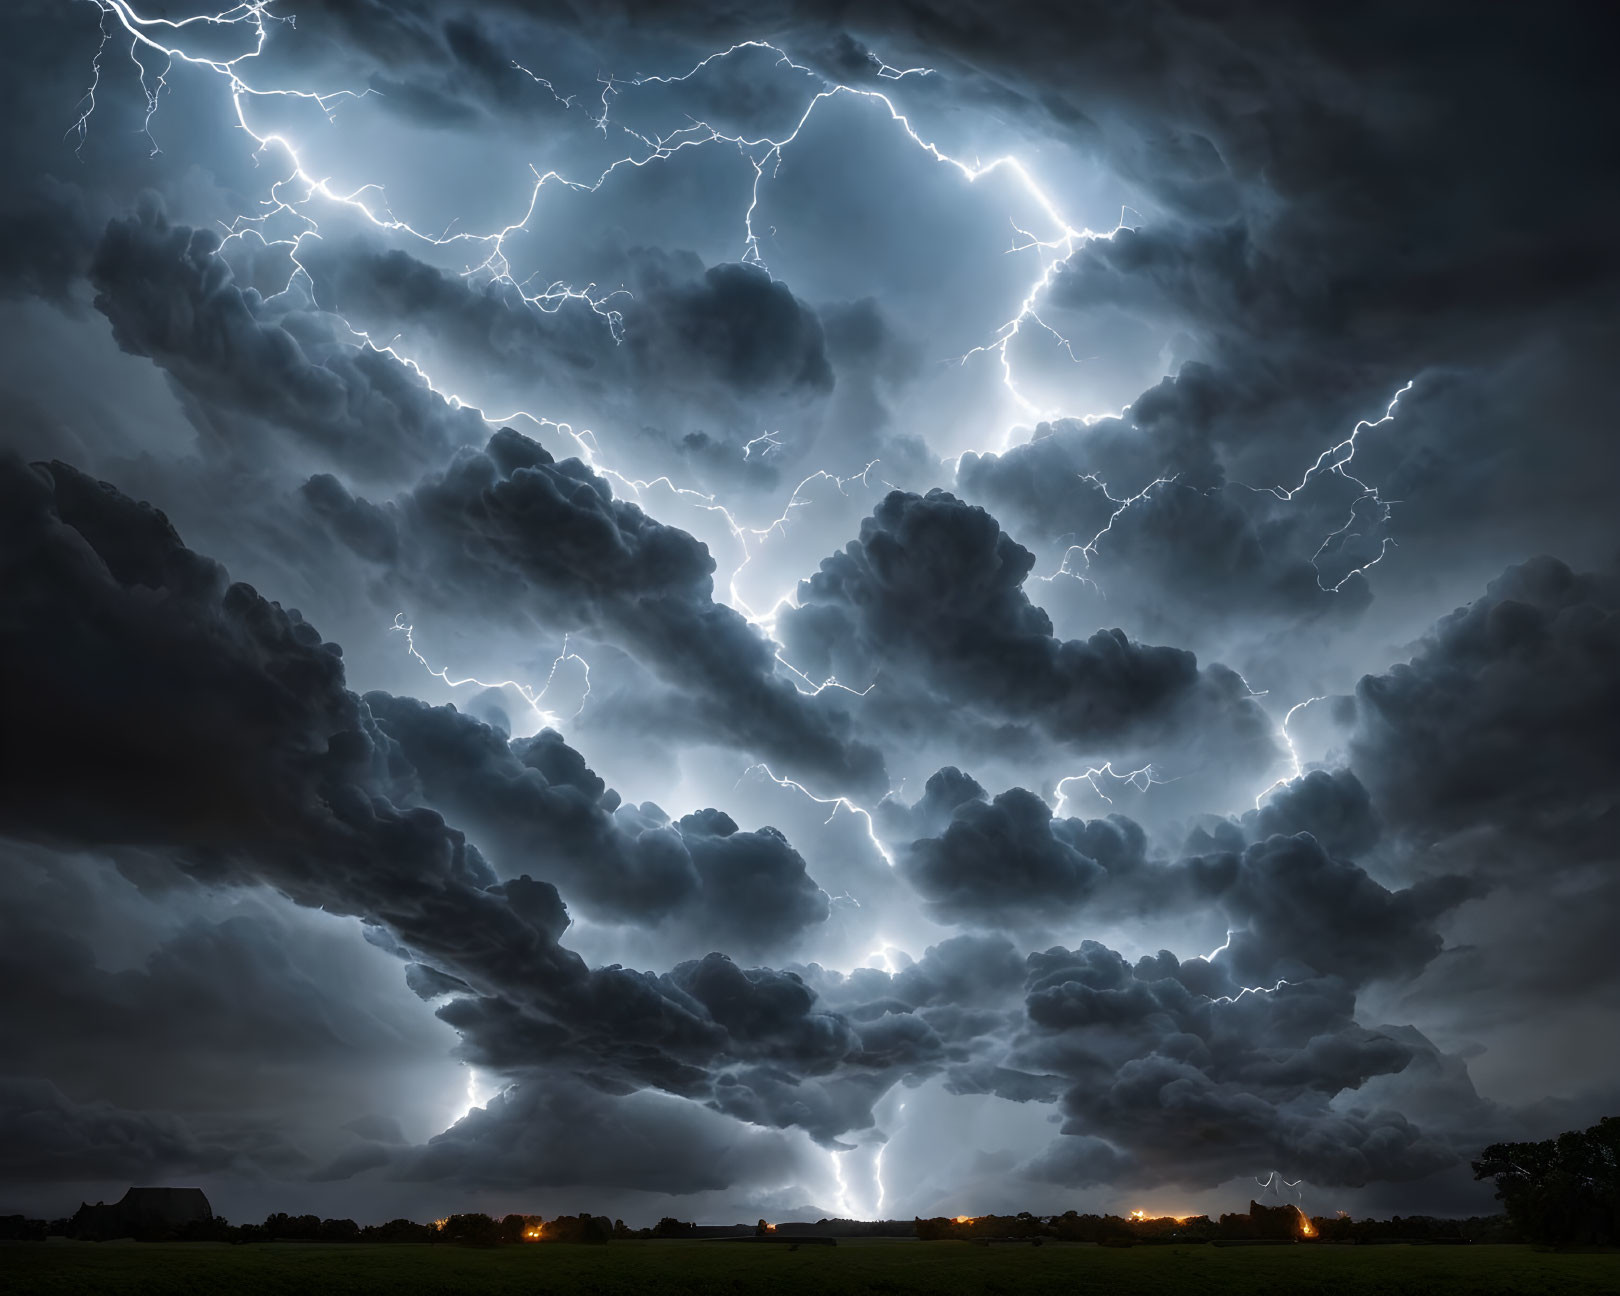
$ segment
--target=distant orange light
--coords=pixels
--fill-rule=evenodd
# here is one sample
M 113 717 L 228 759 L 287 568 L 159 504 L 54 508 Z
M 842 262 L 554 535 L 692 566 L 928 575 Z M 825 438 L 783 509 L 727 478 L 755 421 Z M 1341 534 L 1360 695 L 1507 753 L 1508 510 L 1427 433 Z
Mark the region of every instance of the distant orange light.
M 1129 1212 L 1129 1218 L 1136 1221 L 1142 1221 L 1147 1218 L 1146 1211 L 1138 1209 Z
M 959 1223 L 965 1223 L 972 1222 L 972 1218 L 964 1215 L 960 1215 L 954 1218 L 954 1222 Z
M 1317 1231 L 1311 1221 L 1305 1214 L 1302 1209 L 1296 1206 L 1295 1208 L 1300 1218 L 1301 1228 L 1301 1236 L 1307 1238 L 1316 1236 Z
M 523 1233 L 524 1240 L 529 1241 L 534 1241 L 541 1240 L 543 1236 L 543 1226 L 535 1225 L 526 1228 Z
M 773 1224 L 768 1224 L 765 1226 L 767 1232 L 772 1232 L 776 1231 L 776 1226 Z

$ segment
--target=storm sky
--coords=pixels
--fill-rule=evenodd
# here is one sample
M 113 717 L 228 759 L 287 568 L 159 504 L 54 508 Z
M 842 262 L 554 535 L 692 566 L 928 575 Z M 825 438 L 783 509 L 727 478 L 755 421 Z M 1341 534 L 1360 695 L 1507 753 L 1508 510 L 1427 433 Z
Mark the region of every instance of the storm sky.
M 477 1209 L 721 1220 L 1020 1211 L 1241 1209 L 1270 1175 L 1313 1211 L 1469 1213 L 1492 1209 L 1466 1164 L 1486 1143 L 1586 1125 L 1619 1104 L 1620 530 L 1614 522 L 1619 191 L 1609 58 L 1586 6 L 771 1 L 747 5 L 454 0 L 252 0 L 213 14 L 186 0 L 27 0 L 8 6 L 0 55 L 8 182 L 0 199 L 0 1025 L 0 1208 L 55 1215 L 140 1183 L 195 1183 L 233 1220 L 282 1209 L 372 1220 Z

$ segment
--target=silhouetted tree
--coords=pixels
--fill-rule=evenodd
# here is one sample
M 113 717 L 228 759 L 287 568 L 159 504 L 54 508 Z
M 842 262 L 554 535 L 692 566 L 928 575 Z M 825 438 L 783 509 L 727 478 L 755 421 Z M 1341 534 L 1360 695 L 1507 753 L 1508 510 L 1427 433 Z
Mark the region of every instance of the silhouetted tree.
M 440 1230 L 441 1235 L 446 1241 L 475 1245 L 493 1245 L 500 1241 L 499 1224 L 485 1213 L 467 1213 L 448 1216 Z
M 291 1216 L 284 1212 L 277 1212 L 267 1217 L 262 1228 L 270 1240 L 317 1240 L 321 1227 L 321 1220 L 313 1214 Z
M 1495 1179 L 1496 1194 L 1516 1228 L 1529 1240 L 1551 1245 L 1614 1244 L 1620 1241 L 1620 1117 L 1607 1117 L 1588 1130 L 1567 1132 L 1554 1139 L 1537 1142 L 1493 1144 L 1485 1149 L 1480 1160 L 1472 1162 L 1475 1179 Z

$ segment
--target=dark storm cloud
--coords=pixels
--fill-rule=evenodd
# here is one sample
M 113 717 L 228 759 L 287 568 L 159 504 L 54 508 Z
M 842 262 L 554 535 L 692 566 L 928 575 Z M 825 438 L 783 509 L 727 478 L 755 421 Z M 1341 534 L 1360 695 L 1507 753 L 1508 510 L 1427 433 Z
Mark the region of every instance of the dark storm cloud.
M 1047 804 L 1025 789 L 1011 789 L 987 804 L 971 802 L 959 808 L 942 836 L 917 839 L 905 850 L 900 867 L 936 916 L 945 921 L 970 924 L 1037 923 L 1079 913 L 1094 891 L 1106 889 L 1118 874 L 1123 875 L 1143 866 L 1146 842 L 1141 828 L 1120 816 L 1108 821 L 1054 820 Z
M 189 921 L 134 967 L 107 972 L 89 942 L 69 933 L 69 918 L 44 906 L 38 892 L 9 886 L 0 968 L 7 984 L 31 987 L 8 1004 L 4 1014 L 10 1042 L 5 1068 L 20 1074 L 50 1074 L 83 1084 L 102 1070 L 102 1049 L 116 1048 L 126 1055 L 126 1063 L 98 1088 L 135 1108 L 208 1108 L 228 1089 L 231 1108 L 245 1112 L 275 1103 L 289 1088 L 308 1089 L 298 1078 L 300 1068 L 319 1069 L 328 1095 L 344 1083 L 340 1074 L 360 1052 L 400 1067 L 413 1059 L 399 1023 L 371 1014 L 364 987 L 349 979 L 353 1002 L 331 1001 L 317 977 L 323 972 L 294 959 L 319 960 L 331 953 L 294 925 L 274 921 L 268 912 Z M 231 1072 L 245 1063 L 266 1077 L 260 1084 L 241 1083 Z M 138 1063 L 152 1052 L 162 1055 L 162 1064 L 149 1070 Z M 71 916 L 84 926 L 89 915 L 78 911 Z
M 1026 446 L 962 459 L 951 496 L 891 496 L 780 618 L 794 666 L 874 692 L 797 692 L 764 636 L 716 600 L 705 546 L 611 495 L 605 478 L 437 397 L 407 365 L 356 344 L 333 307 L 380 339 L 414 330 L 445 385 L 527 403 L 528 388 L 603 408 L 602 463 L 738 493 L 745 508 L 817 467 L 920 487 L 940 482 L 929 406 L 918 363 L 984 302 L 966 248 L 983 213 L 913 225 L 889 145 L 934 168 L 896 129 L 872 147 L 847 95 L 748 211 L 786 283 L 720 260 L 753 176 L 729 144 L 688 153 L 535 222 L 543 282 L 597 256 L 627 281 L 624 342 L 577 300 L 545 315 L 382 245 L 350 242 L 317 198 L 331 240 L 304 243 L 315 286 L 287 291 L 283 252 L 200 232 L 255 208 L 286 162 L 236 133 L 218 77 L 177 68 L 146 160 L 144 96 L 116 38 L 82 164 L 60 139 L 96 47 L 96 7 L 24 5 L 0 97 L 20 142 L 0 209 L 0 298 L 54 318 L 94 292 L 121 345 L 168 374 L 208 453 L 182 470 L 164 453 L 110 473 L 165 502 L 191 495 L 271 592 L 318 590 L 327 630 L 401 608 L 467 636 L 579 634 L 607 665 L 574 737 L 621 786 L 620 757 L 677 767 L 687 745 L 725 744 L 863 803 L 950 760 L 1050 794 L 1054 749 L 1213 771 L 1149 795 L 1213 813 L 1276 773 L 1276 734 L 1226 661 L 1283 700 L 1345 688 L 1430 608 L 1527 553 L 1558 549 L 1586 568 L 1612 541 L 1617 179 L 1606 45 L 1569 15 L 1469 5 L 1211 9 L 1193 0 L 1046 6 L 808 0 L 745 6 L 340 0 L 273 24 L 256 81 L 375 89 L 306 140 L 343 186 L 381 177 L 403 216 L 437 183 L 469 223 L 504 201 L 500 147 L 586 178 L 652 136 L 697 117 L 749 135 L 790 130 L 816 82 L 764 50 L 739 51 L 678 86 L 596 77 L 678 71 L 738 38 L 771 37 L 819 72 L 891 92 L 921 130 L 962 155 L 1016 150 L 1054 193 L 1131 202 L 1135 229 L 1079 244 L 1035 304 L 1086 355 L 1153 385 L 1120 418 L 1045 424 Z M 938 918 L 1027 934 L 1053 920 L 1213 911 L 1234 929 L 1212 958 L 1126 960 L 1094 942 L 1035 955 L 984 931 L 940 942 L 896 971 L 752 967 L 730 958 L 816 958 L 829 905 L 790 843 L 714 808 L 676 818 L 620 800 L 555 733 L 508 745 L 498 728 L 389 694 L 355 695 L 335 644 L 183 546 L 162 518 L 73 472 L 0 463 L 0 832 L 61 847 L 97 846 L 182 914 L 195 881 L 275 887 L 303 906 L 357 917 L 462 1038 L 465 1056 L 518 1086 L 423 1147 L 363 1115 L 316 1174 L 437 1185 L 705 1190 L 803 1175 L 777 1125 L 837 1147 L 893 1084 L 936 1076 L 950 1092 L 1063 1103 L 1064 1134 L 1028 1171 L 1058 1184 L 1211 1184 L 1273 1165 L 1332 1184 L 1421 1178 L 1515 1121 L 1472 1089 L 1457 1032 L 1507 1020 L 1485 1057 L 1532 1054 L 1538 1093 L 1600 1068 L 1613 998 L 1616 579 L 1539 560 L 1517 569 L 1335 709 L 1351 728 L 1346 767 L 1296 777 L 1172 857 L 1127 820 L 1055 817 L 1037 794 L 942 769 L 916 804 L 884 803 L 874 817 L 907 883 Z M 1 918 L 12 979 L 48 980 L 18 1056 L 58 1080 L 64 1017 L 95 1041 L 197 1056 L 151 1005 L 177 998 L 254 1066 L 253 1020 L 222 1021 L 221 983 L 252 985 L 263 1021 L 329 1075 L 345 1040 L 385 1051 L 357 1020 L 324 1004 L 275 921 L 177 920 L 146 959 L 108 973 L 97 938 L 44 901 Z M 0 1080 L 8 1176 L 310 1173 L 284 1129 L 146 1102 L 133 1074 L 99 1085 L 81 1057 L 55 1088 L 28 1076 Z M 589 967 L 563 945 L 571 903 L 585 919 L 688 942 L 668 973 Z M 1360 433 L 1354 469 L 1394 510 L 1328 471 L 1289 501 L 1275 494 L 1413 378 L 1394 423 Z M 814 511 L 815 539 L 750 571 L 775 582 L 846 539 L 864 500 Z M 1076 579 L 1025 584 L 1107 527 Z M 1387 1019 L 1374 995 L 1402 996 L 1443 1047 Z M 911 920 L 877 888 L 834 914 Z M 739 445 L 780 418 L 803 434 L 744 459 Z M 51 383 L 23 374 L 15 402 L 52 410 Z M 177 214 L 117 219 L 148 186 Z M 883 80 L 866 50 L 934 75 Z M 598 702 L 620 751 L 590 746 Z M 419 144 L 457 156 L 414 176 Z M 795 216 L 825 247 L 790 253 Z M 706 752 L 672 775 L 704 786 Z M 309 485 L 289 503 L 269 470 Z
M 914 673 L 947 705 L 969 709 L 989 719 L 1025 722 L 1080 750 L 1154 751 L 1179 742 L 1183 761 L 1219 759 L 1244 767 L 1265 766 L 1276 754 L 1269 725 L 1237 675 L 1217 665 L 1200 669 L 1193 653 L 1131 642 L 1119 631 L 1099 631 L 1087 641 L 1055 639 L 1049 616 L 1031 601 L 1023 586 L 1035 560 L 984 511 L 937 490 L 925 496 L 892 492 L 862 524 L 860 535 L 799 586 L 797 607 L 782 612 L 778 629 L 789 659 L 809 676 L 863 684 L 879 678 L 881 689 L 905 685 Z
M 1221 878 L 1218 900 L 1231 920 L 1244 926 L 1229 939 L 1230 962 L 1237 975 L 1257 981 L 1294 974 L 1297 967 L 1339 977 L 1354 985 L 1372 978 L 1415 973 L 1440 953 L 1443 941 L 1433 927 L 1437 918 L 1481 892 L 1480 884 L 1458 876 L 1431 877 L 1399 891 L 1389 891 L 1352 862 L 1330 858 L 1315 838 L 1302 834 L 1292 837 L 1273 836 L 1249 847 L 1234 861 L 1219 857 L 1205 864 Z
M 391 249 L 375 240 L 306 239 L 298 248 L 297 259 L 311 277 L 317 303 L 367 329 L 385 323 L 425 326 L 453 351 L 485 363 L 493 362 L 504 375 L 534 383 L 551 376 L 589 375 L 610 358 L 616 345 L 609 318 L 582 300 L 565 298 L 546 311 L 529 307 L 516 287 L 498 280 L 481 284 L 443 271 L 400 249 Z
M 1439 950 L 1429 924 L 1459 896 L 1450 882 L 1390 894 L 1352 866 L 1329 860 L 1312 837 L 1273 837 L 1243 854 L 1189 865 L 1221 879 L 1220 902 L 1247 924 L 1211 962 L 1162 955 L 1135 968 L 1096 944 L 1034 956 L 1024 970 L 1012 944 L 995 936 L 946 942 L 898 973 L 743 968 L 717 953 L 658 974 L 586 966 L 558 943 L 570 920 L 554 887 L 522 876 L 502 882 L 435 813 L 394 808 L 387 795 L 440 776 L 419 774 L 384 728 L 439 720 L 476 748 L 490 730 L 381 698 L 382 723 L 343 684 L 341 661 L 313 630 L 184 548 L 162 517 L 65 468 L 12 467 L 6 473 L 7 616 L 0 667 L 10 716 L 3 815 L 8 832 L 60 842 L 163 845 L 194 876 L 271 883 L 298 902 L 378 923 L 430 970 L 412 981 L 423 994 L 450 994 L 439 1015 L 461 1032 L 469 1061 L 535 1082 L 560 1069 L 609 1094 L 655 1085 L 756 1124 L 799 1126 L 826 1143 L 873 1122 L 873 1103 L 896 1080 L 942 1072 L 958 1091 L 1044 1098 L 1064 1082 L 1070 1133 L 1107 1140 L 1111 1165 L 1191 1181 L 1277 1161 L 1339 1183 L 1428 1172 L 1448 1159 L 1400 1117 L 1328 1115 L 1330 1097 L 1405 1064 L 1411 1051 L 1352 1022 L 1355 983 L 1421 965 Z M 555 787 L 605 797 L 584 766 L 544 738 L 523 749 Z M 464 1153 L 483 1119 L 405 1172 L 437 1179 L 467 1174 Z M 1167 1150 L 1225 1120 L 1229 1132 L 1219 1150 L 1170 1171 Z M 1039 1172 L 1077 1182 L 1096 1171 L 1069 1143 Z M 393 1159 L 358 1147 L 322 1174 L 353 1174 Z M 1004 1041 L 1018 1026 L 1017 983 L 1028 976 L 1028 1026 L 1009 1059 Z M 688 817 L 681 834 L 720 836 L 713 815 Z M 1251 977 L 1307 978 L 1250 994 Z M 93 655 L 106 664 L 91 678 L 74 669 Z M 970 793 L 955 814 L 982 806 Z
M 173 851 L 204 880 L 269 882 L 300 904 L 385 923 L 405 942 L 454 967 L 466 956 L 452 930 L 482 927 L 499 955 L 477 969 L 502 981 L 528 973 L 566 978 L 584 971 L 554 946 L 546 925 L 506 901 L 483 859 L 432 811 L 399 811 L 382 798 L 386 742 L 357 698 L 344 688 L 340 653 L 297 616 L 227 580 L 222 568 L 186 549 L 161 515 L 62 465 L 33 469 L 8 460 L 4 477 L 7 604 L 3 629 L 8 725 L 3 818 L 9 832 L 67 845 L 158 845 Z
M 98 231 L 83 190 L 46 175 L 35 190 L 11 190 L 7 204 L 0 210 L 0 297 L 36 296 L 59 303 L 67 301 L 70 289 L 86 270 Z
M 449 407 L 421 377 L 382 352 L 360 347 L 342 322 L 315 309 L 296 285 L 268 300 L 252 287 L 239 287 L 218 252 L 220 235 L 170 224 L 160 211 L 149 206 L 140 216 L 112 221 L 103 237 L 90 270 L 97 302 L 125 351 L 149 356 L 204 406 L 203 437 L 249 459 L 266 457 L 245 430 L 269 423 L 324 461 L 367 480 L 410 480 L 454 446 L 482 440 L 486 427 L 474 410 Z
M 1024 538 L 1061 553 L 1064 570 L 1102 592 L 1099 610 L 1121 609 L 1156 632 L 1217 642 L 1211 627 L 1247 630 L 1268 620 L 1295 626 L 1326 618 L 1341 626 L 1353 622 L 1370 601 L 1366 579 L 1352 571 L 1379 558 L 1386 533 L 1382 506 L 1345 478 L 1325 473 L 1290 500 L 1227 479 L 1218 442 L 1246 427 L 1242 396 L 1205 364 L 1191 363 L 1141 396 L 1124 416 L 1086 424 L 1068 420 L 1041 425 L 1032 441 L 1001 454 L 966 454 L 958 469 L 958 486 L 970 498 L 993 508 Z M 1321 428 L 1323 449 L 1344 437 L 1349 427 Z M 1354 514 L 1354 539 L 1328 540 Z M 1064 589 L 1052 596 L 1076 599 L 1081 591 Z
M 1351 764 L 1391 823 L 1426 840 L 1485 824 L 1550 836 L 1579 848 L 1583 837 L 1613 823 L 1620 766 L 1620 732 L 1611 720 L 1620 709 L 1620 575 L 1612 567 L 1580 575 L 1553 558 L 1541 557 L 1511 569 L 1490 584 L 1483 596 L 1439 621 L 1408 662 L 1362 680 L 1355 691 Z
M 853 474 L 880 458 L 889 477 L 922 471 L 933 459 L 923 442 L 895 427 L 895 402 L 921 372 L 916 348 L 874 298 L 811 307 L 757 264 L 704 264 L 694 253 L 633 246 L 611 236 L 588 253 L 594 302 L 530 282 L 523 291 L 510 281 L 452 274 L 373 239 L 305 239 L 296 253 L 320 304 L 375 336 L 399 336 L 398 348 L 460 390 L 473 390 L 488 410 L 524 411 L 574 428 L 594 455 L 642 484 L 668 473 L 681 486 L 739 493 L 726 499 L 747 520 L 754 495 L 772 496 L 770 516 L 782 511 L 793 484 L 823 469 Z
M 1028 1167 L 1035 1177 L 1073 1185 L 1174 1183 L 1208 1188 L 1260 1165 L 1290 1165 L 1315 1183 L 1355 1185 L 1374 1179 L 1417 1179 L 1456 1162 L 1458 1155 L 1394 1111 L 1337 1111 L 1329 1105 L 1334 1096 L 1375 1076 L 1402 1071 L 1414 1055 L 1410 1046 L 1354 1023 L 1355 995 L 1333 977 L 1281 985 L 1269 992 L 1239 994 L 1227 975 L 1226 955 L 1180 962 L 1166 952 L 1132 966 L 1114 952 L 1089 941 L 1074 951 L 1058 948 L 1030 957 L 1029 1030 L 1019 1046 L 1021 1059 L 1067 1076 L 1064 1135 Z
M 1256 841 L 1276 834 L 1310 833 L 1331 857 L 1358 857 L 1373 847 L 1381 837 L 1382 826 L 1368 792 L 1354 773 L 1347 769 L 1314 770 L 1271 791 L 1260 808 L 1245 815 L 1242 823 Z
M 1023 1019 L 1016 997 L 1026 975 L 1025 960 L 1004 935 L 968 935 L 952 937 L 928 948 L 921 958 L 892 972 L 866 967 L 844 974 L 814 965 L 799 970 L 827 1005 L 855 1021 L 868 1047 L 882 1040 L 881 1056 L 913 1078 L 943 1071 L 945 1087 L 955 1093 L 994 1093 L 1020 1101 L 1051 1101 L 1056 1091 L 1052 1077 L 1003 1066 L 1007 1038 Z
M 1541 557 L 1507 570 L 1478 599 L 1442 618 L 1416 646 L 1410 660 L 1359 681 L 1354 697 L 1336 700 L 1336 710 L 1349 725 L 1349 758 L 1413 873 L 1458 867 L 1494 885 L 1495 893 L 1453 928 L 1458 949 L 1433 966 L 1411 992 L 1408 1003 L 1433 998 L 1448 1005 L 1464 1032 L 1488 1040 L 1493 1055 L 1517 1047 L 1503 1031 L 1544 1031 L 1542 1049 L 1571 1047 L 1608 1065 L 1607 1049 L 1590 1036 L 1589 1014 L 1609 1013 L 1620 994 L 1609 938 L 1620 906 L 1615 876 L 1620 748 L 1611 718 L 1620 708 L 1615 662 L 1620 659 L 1620 582 L 1613 565 L 1580 574 L 1553 558 Z
M 880 395 L 886 374 L 906 367 L 875 308 L 829 307 L 834 338 L 828 339 L 819 314 L 758 266 L 731 263 L 706 267 L 694 254 L 641 247 L 604 247 L 593 258 L 597 286 L 594 303 L 562 293 L 533 305 L 510 281 L 453 275 L 373 240 L 310 239 L 299 246 L 298 262 L 311 275 L 317 302 L 374 334 L 401 335 L 400 349 L 431 369 L 474 384 L 487 408 L 523 410 L 588 431 L 591 447 L 644 481 L 672 472 L 681 484 L 767 493 L 784 484 L 785 465 L 822 461 L 830 452 L 821 442 L 867 432 L 866 443 L 836 454 L 877 454 L 872 434 L 889 420 Z M 854 382 L 847 398 L 835 392 L 846 369 Z
M 694 255 L 634 247 L 619 255 L 624 295 L 607 297 L 598 309 L 577 298 L 529 306 L 514 285 L 451 276 L 403 252 L 373 243 L 312 240 L 301 247 L 298 259 L 313 278 L 318 303 L 362 325 L 417 326 L 438 337 L 466 364 L 499 364 L 498 386 L 520 381 L 578 385 L 594 399 L 612 398 L 626 384 L 706 405 L 727 388 L 747 397 L 825 396 L 835 385 L 820 322 L 812 310 L 758 267 L 736 264 L 705 267 Z M 606 317 L 610 310 L 622 318 L 617 326 Z
M 511 744 L 503 734 L 456 710 L 374 692 L 363 699 L 382 729 L 396 744 L 420 786 L 422 800 L 472 831 L 499 870 L 508 875 L 540 868 L 588 918 L 652 925 L 668 920 L 694 929 L 697 941 L 749 953 L 776 948 L 827 917 L 827 898 L 806 873 L 803 858 L 773 828 L 743 833 L 725 813 L 711 808 L 673 821 L 654 805 L 626 806 L 551 729 Z
M 738 613 L 714 600 L 714 563 L 705 546 L 680 530 L 658 523 L 632 504 L 614 498 L 608 483 L 576 459 L 558 463 L 539 445 L 511 429 L 501 429 L 482 451 L 462 451 L 447 470 L 383 506 L 350 496 L 333 478 L 316 478 L 305 492 L 310 505 L 352 549 L 381 565 L 377 577 L 409 602 L 488 618 L 492 609 L 538 622 L 549 631 L 577 631 L 618 644 L 690 699 L 695 736 L 731 743 L 849 793 L 885 790 L 880 754 L 846 737 L 848 723 L 831 694 L 804 695 L 778 669 L 773 645 Z
M 8 1131 L 0 1151 L 0 1179 L 14 1183 L 101 1180 L 140 1180 L 168 1174 L 191 1175 L 228 1169 L 245 1174 L 304 1169 L 305 1156 L 281 1141 L 274 1129 L 228 1118 L 213 1121 L 200 1130 L 173 1116 L 126 1110 L 104 1101 L 76 1103 L 47 1081 L 29 1078 L 0 1078 L 0 1125 Z
M 260 891 L 198 889 L 160 859 L 125 857 L 123 878 L 107 864 L 7 842 L 2 846 L 9 866 L 0 886 L 0 978 L 20 988 L 0 1005 L 0 1029 L 9 1043 L 0 1070 L 37 1116 L 10 1111 L 6 1118 L 37 1163 L 31 1171 L 14 1165 L 7 1173 L 56 1177 L 80 1163 L 79 1175 L 99 1182 L 125 1174 L 138 1181 L 160 1173 L 303 1174 L 347 1115 L 365 1127 L 438 1126 L 456 1081 L 454 1064 L 441 1057 L 449 1032 L 399 989 L 397 964 L 354 939 L 352 924 L 295 910 Z M 114 1159 L 97 1168 L 92 1151 L 98 1140 Z M 120 1065 L 108 1068 L 108 1050 L 117 1050 Z
M 596 1189 L 624 1187 L 675 1195 L 719 1188 L 795 1172 L 794 1153 L 781 1136 L 747 1129 L 697 1105 L 651 1094 L 613 1100 L 561 1077 L 524 1082 L 505 1091 L 424 1145 L 403 1151 L 370 1144 L 371 1164 L 388 1166 L 387 1176 L 413 1182 L 454 1184 L 468 1189 L 564 1186 Z
M 1039 796 L 1017 787 L 986 801 L 975 784 L 965 788 L 958 770 L 936 774 L 910 815 L 913 824 L 930 820 L 943 826 L 898 848 L 898 867 L 937 919 L 956 924 L 1033 931 L 1064 929 L 1127 915 L 1153 918 L 1215 907 L 1230 925 L 1222 963 L 1242 985 L 1268 984 L 1280 977 L 1333 975 L 1353 985 L 1375 978 L 1416 974 L 1440 953 L 1442 945 L 1435 920 L 1482 891 L 1480 883 L 1451 875 L 1428 878 L 1406 889 L 1390 891 L 1349 860 L 1334 857 L 1321 839 L 1306 832 L 1262 836 L 1246 847 L 1171 860 L 1151 857 L 1143 829 L 1122 814 L 1094 821 L 1057 817 Z M 1330 843 L 1361 838 L 1363 825 L 1352 815 L 1347 833 L 1341 792 L 1366 815 L 1365 793 L 1350 775 L 1323 775 L 1289 785 L 1258 819 L 1261 829 L 1317 823 Z M 959 798 L 946 817 L 937 806 Z
M 66 846 L 161 846 L 192 875 L 210 882 L 266 882 L 301 905 L 359 917 L 390 932 L 390 943 L 476 992 L 448 1003 L 439 1015 L 465 1033 L 469 1057 L 497 1066 L 560 1064 L 617 1093 L 652 1084 L 835 1137 L 852 1120 L 869 1120 L 869 1102 L 806 1105 L 788 1093 L 805 1074 L 826 1094 L 894 1064 L 882 1023 L 857 1026 L 816 1006 L 814 993 L 793 973 L 740 968 L 718 953 L 659 976 L 614 967 L 593 971 L 557 942 L 570 921 L 555 887 L 525 875 L 500 882 L 473 847 L 431 810 L 395 808 L 386 794 L 414 776 L 361 700 L 344 688 L 340 653 L 297 616 L 226 580 L 223 569 L 185 548 L 161 514 L 59 464 L 31 469 L 12 460 L 3 478 L 6 605 L 0 628 L 0 668 L 8 717 L 0 826 L 13 835 Z M 750 865 L 727 856 L 725 826 L 712 815 L 690 817 L 681 829 L 718 856 L 712 871 L 729 886 L 751 886 Z

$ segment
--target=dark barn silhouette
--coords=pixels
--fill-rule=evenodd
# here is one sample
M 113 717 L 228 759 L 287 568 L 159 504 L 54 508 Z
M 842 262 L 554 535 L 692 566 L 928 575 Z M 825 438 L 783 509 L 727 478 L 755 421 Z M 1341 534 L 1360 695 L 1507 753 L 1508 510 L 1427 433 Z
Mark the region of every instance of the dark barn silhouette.
M 207 1198 L 200 1188 L 130 1187 L 118 1203 L 82 1204 L 69 1223 L 70 1236 L 91 1240 L 164 1235 L 190 1224 L 211 1220 L 213 1211 Z

